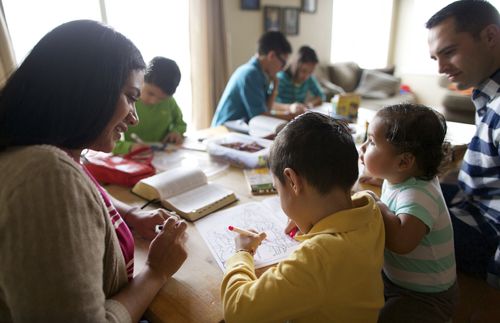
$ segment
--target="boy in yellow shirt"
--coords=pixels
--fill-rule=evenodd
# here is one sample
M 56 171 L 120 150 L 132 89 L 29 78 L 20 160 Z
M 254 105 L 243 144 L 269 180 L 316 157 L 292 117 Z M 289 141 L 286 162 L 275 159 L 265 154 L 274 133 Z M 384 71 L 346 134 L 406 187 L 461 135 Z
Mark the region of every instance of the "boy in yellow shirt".
M 293 224 L 301 231 L 296 237 L 301 243 L 297 250 L 289 257 L 267 271 L 257 278 L 254 269 L 253 255 L 261 241 L 265 238 L 265 232 L 251 236 L 239 234 L 235 240 L 237 253 L 228 260 L 221 289 L 225 322 L 281 322 L 289 320 L 297 322 L 376 322 L 379 311 L 384 302 L 381 275 L 385 234 L 383 220 L 374 200 L 369 194 L 361 192 L 351 197 L 350 191 L 358 175 L 357 160 L 358 154 L 348 127 L 340 121 L 318 113 L 308 112 L 294 119 L 279 133 L 271 149 L 270 166 L 283 209 Z

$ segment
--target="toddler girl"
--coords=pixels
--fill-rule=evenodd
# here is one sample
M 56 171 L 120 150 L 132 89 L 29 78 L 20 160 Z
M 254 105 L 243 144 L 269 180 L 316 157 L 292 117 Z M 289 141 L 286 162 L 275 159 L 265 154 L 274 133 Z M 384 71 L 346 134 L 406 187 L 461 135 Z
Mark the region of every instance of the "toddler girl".
M 401 104 L 380 109 L 369 126 L 367 140 L 361 147 L 360 159 L 367 172 L 376 177 L 384 179 L 379 205 L 383 216 L 386 233 L 386 244 L 383 273 L 386 303 L 380 313 L 379 322 L 445 322 L 451 318 L 458 294 L 454 253 L 453 232 L 449 214 L 442 194 L 437 176 L 439 166 L 444 156 L 446 125 L 443 116 L 428 107 L 412 104 Z

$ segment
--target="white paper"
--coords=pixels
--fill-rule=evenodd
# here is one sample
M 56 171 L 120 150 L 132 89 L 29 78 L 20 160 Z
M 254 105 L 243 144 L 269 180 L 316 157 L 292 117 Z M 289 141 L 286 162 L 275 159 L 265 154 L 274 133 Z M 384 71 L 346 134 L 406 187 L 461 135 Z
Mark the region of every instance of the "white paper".
M 285 120 L 268 116 L 260 115 L 253 118 L 249 121 L 249 135 L 262 138 L 278 133 L 284 125 L 288 122 Z
M 161 199 L 168 199 L 173 196 L 183 193 L 207 183 L 207 177 L 200 169 L 177 167 L 177 168 L 157 174 L 151 177 L 140 180 L 146 184 L 156 188 L 160 195 Z
M 194 222 L 195 226 L 210 249 L 220 268 L 224 271 L 227 259 L 235 253 L 235 234 L 227 229 L 230 225 L 246 229 L 254 229 L 259 232 L 265 232 L 267 237 L 258 248 L 254 258 L 256 268 L 259 268 L 274 264 L 285 258 L 295 250 L 299 243 L 284 233 L 287 222 L 287 218 L 280 206 L 278 197 L 272 197 L 260 202 L 252 202 L 239 205 L 217 212 Z
M 203 208 L 217 201 L 222 200 L 233 192 L 215 184 L 206 184 L 188 191 L 178 195 L 170 197 L 168 200 L 169 203 L 179 210 L 187 213 L 194 212 Z

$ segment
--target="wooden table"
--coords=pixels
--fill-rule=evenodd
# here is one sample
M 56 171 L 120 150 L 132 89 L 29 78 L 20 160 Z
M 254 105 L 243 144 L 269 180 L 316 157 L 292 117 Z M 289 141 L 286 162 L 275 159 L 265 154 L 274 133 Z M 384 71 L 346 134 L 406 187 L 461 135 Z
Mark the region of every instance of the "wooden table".
M 222 306 L 220 294 L 220 286 L 223 274 L 201 236 L 192 223 L 188 223 L 187 233 L 188 237 L 186 246 L 189 257 L 178 271 L 159 292 L 147 311 L 145 316 L 152 322 L 174 322 L 178 323 L 187 322 L 219 322 L 223 319 Z M 250 196 L 243 173 L 241 169 L 231 167 L 220 174 L 214 176 L 211 181 L 232 189 L 240 200 L 236 203 L 248 202 L 252 200 L 261 200 L 267 196 Z M 105 188 L 115 197 L 130 204 L 139 206 L 145 204 L 143 200 L 131 193 L 129 189 L 114 185 L 110 185 Z M 139 237 L 135 237 L 135 274 L 141 270 L 147 257 L 149 242 Z

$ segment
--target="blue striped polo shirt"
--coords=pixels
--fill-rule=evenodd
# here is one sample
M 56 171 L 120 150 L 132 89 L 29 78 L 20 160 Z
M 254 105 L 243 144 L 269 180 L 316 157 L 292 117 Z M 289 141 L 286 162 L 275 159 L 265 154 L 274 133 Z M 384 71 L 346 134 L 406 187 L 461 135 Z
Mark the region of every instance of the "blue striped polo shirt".
M 500 232 L 500 106 L 500 69 L 473 91 L 472 99 L 476 109 L 476 132 L 467 149 L 459 176 L 459 184 L 466 197 L 464 201 L 455 207 L 450 208 L 451 212 L 459 219 L 481 231 L 484 235 L 494 238 L 498 237 Z M 500 289 L 500 245 L 488 266 L 488 282 L 494 286 Z

